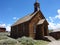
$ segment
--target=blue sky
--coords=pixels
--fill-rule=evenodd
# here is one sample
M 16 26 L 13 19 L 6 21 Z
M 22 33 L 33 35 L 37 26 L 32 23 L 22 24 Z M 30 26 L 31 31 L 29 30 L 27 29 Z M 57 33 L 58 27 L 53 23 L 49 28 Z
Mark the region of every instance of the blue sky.
M 5 27 L 6 27 L 7 30 L 9 30 L 11 25 L 17 20 L 20 18 L 24 17 L 24 16 L 33 12 L 34 10 L 34 6 L 35 0 L 0 0 L 0 26 Z M 40 9 L 48 21 L 49 23 L 49 29 L 55 29 L 60 28 L 60 0 L 38 0 L 38 1 L 40 4 Z

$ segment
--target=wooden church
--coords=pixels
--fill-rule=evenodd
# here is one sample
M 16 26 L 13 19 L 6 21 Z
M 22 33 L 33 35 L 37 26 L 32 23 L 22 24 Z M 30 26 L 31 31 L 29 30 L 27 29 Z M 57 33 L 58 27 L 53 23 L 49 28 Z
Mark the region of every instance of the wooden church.
M 11 27 L 11 31 L 10 35 L 11 37 L 16 38 L 24 36 L 31 37 L 34 39 L 37 38 L 35 39 L 42 38 L 44 36 L 48 36 L 49 35 L 48 30 L 48 23 L 46 19 L 42 13 L 40 9 L 40 6 L 37 0 L 36 1 L 34 4 L 34 12 L 16 21 Z

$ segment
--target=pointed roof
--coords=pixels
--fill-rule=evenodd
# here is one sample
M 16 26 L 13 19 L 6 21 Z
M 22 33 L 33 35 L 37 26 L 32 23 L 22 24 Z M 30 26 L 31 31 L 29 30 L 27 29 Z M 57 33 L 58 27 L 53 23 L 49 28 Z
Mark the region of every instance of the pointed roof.
M 35 8 L 33 13 L 26 16 L 16 21 L 12 26 L 13 26 L 26 22 L 32 19 L 32 16 L 33 18 L 36 14 L 36 13 L 40 11 L 42 15 L 42 17 L 44 17 L 44 19 L 41 20 L 37 23 L 39 24 L 43 23 L 45 19 L 45 18 L 40 10 L 39 8 L 40 8 L 38 1 L 39 0 L 36 0 L 35 4 L 34 5 L 35 7 L 33 8 Z
M 30 20 L 31 18 L 32 20 L 32 17 L 39 11 L 37 11 L 24 17 L 16 21 L 12 26 L 13 26 L 26 22 Z
M 44 23 L 45 19 L 41 19 L 37 24 L 37 25 L 42 24 Z

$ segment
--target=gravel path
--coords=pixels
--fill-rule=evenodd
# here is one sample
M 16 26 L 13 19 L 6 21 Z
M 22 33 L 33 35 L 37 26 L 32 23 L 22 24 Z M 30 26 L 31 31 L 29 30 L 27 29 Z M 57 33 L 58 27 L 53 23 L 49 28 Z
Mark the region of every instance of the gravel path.
M 60 41 L 53 41 L 48 44 L 49 45 L 60 45 Z

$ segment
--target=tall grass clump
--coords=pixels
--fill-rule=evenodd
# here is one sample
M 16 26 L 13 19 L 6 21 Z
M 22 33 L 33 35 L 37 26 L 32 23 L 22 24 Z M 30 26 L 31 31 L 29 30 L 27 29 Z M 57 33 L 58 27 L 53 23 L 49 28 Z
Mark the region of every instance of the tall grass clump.
M 14 39 L 8 38 L 10 39 L 0 40 L 0 45 L 14 45 L 18 42 Z
M 10 37 L 6 36 L 10 34 L 7 32 L 0 32 L 0 40 L 8 39 Z
M 32 38 L 22 37 L 23 38 L 19 38 L 17 39 L 20 44 L 21 42 L 21 45 L 34 45 L 35 42 Z
M 21 37 L 23 38 L 19 38 L 17 39 L 20 44 L 23 45 L 47 45 L 49 43 L 47 41 L 39 40 L 35 40 L 31 38 L 25 37 Z
M 5 36 L 10 35 L 9 32 L 0 32 L 0 36 Z
M 6 36 L 0 36 L 0 40 L 8 39 L 8 37 Z
M 40 40 L 36 40 L 35 44 L 33 45 L 47 45 L 49 43 L 46 41 Z

